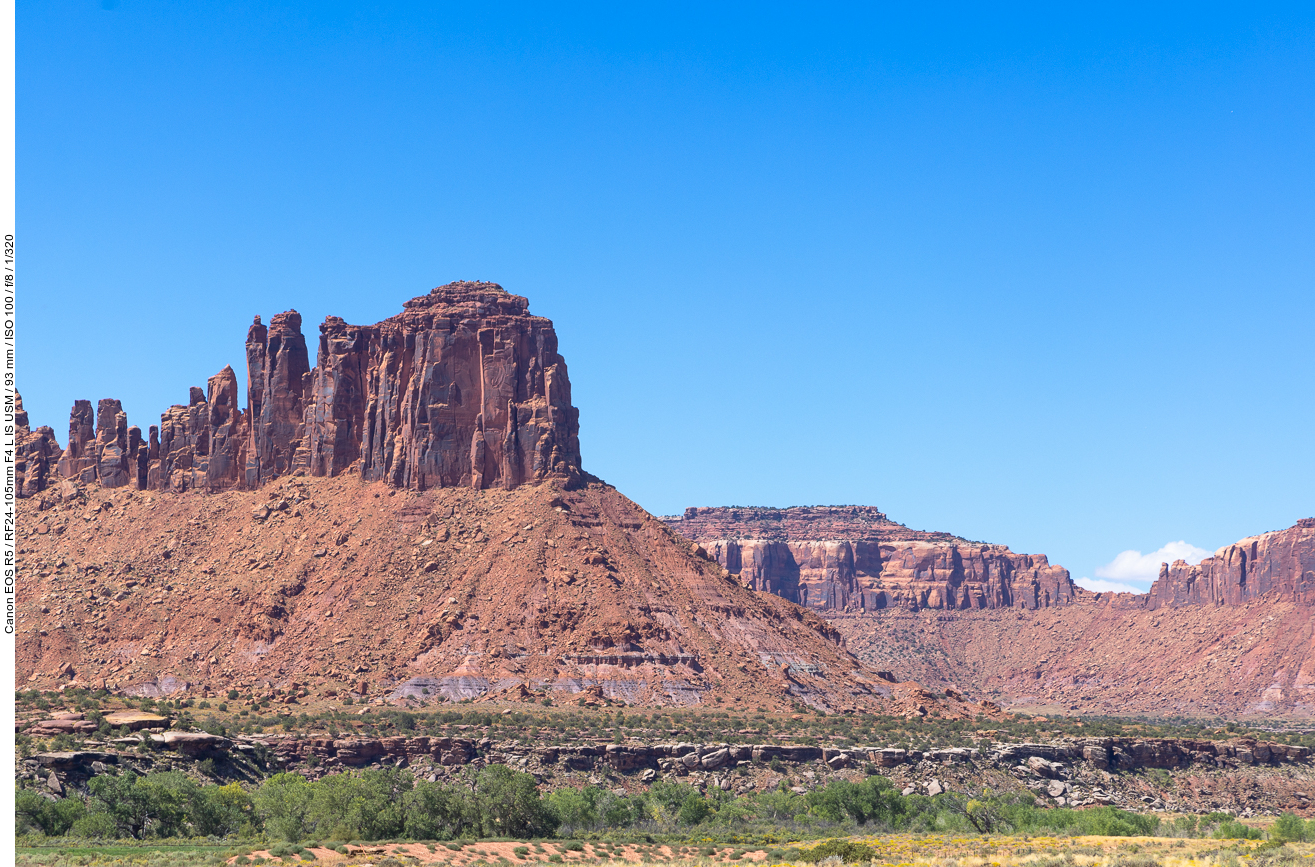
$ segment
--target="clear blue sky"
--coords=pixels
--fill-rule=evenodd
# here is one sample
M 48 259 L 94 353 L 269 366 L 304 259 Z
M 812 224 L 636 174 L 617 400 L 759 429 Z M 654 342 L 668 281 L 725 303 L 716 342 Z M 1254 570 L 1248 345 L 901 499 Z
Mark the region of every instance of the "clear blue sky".
M 402 301 L 455 278 L 496 280 L 556 322 L 580 411 L 585 466 L 658 514 L 697 504 L 877 504 L 899 521 L 1041 552 L 1085 577 L 1126 549 L 1149 552 L 1178 539 L 1207 550 L 1315 513 L 1315 17 L 1310 6 L 1047 7 L 704 7 L 306 3 L 18 2 L 18 211 L 21 306 L 20 387 L 35 424 L 52 424 L 63 444 L 71 400 L 118 396 L 142 429 L 226 363 L 243 373 L 243 339 L 252 315 L 298 308 L 311 335 L 326 313 L 367 324 L 397 312 Z

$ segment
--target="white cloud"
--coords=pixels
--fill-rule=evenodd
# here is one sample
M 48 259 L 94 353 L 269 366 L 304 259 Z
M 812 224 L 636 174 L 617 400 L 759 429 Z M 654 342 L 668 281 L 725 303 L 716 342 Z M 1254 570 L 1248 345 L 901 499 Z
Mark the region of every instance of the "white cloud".
M 1095 570 L 1095 574 L 1102 578 L 1118 581 L 1152 581 L 1158 577 L 1160 563 L 1171 563 L 1180 559 L 1195 565 L 1213 553 L 1181 541 L 1168 543 L 1158 550 L 1144 555 L 1140 551 L 1126 550 L 1117 555 L 1113 561 Z
M 1128 584 L 1083 577 L 1075 579 L 1075 583 L 1084 588 L 1092 591 L 1102 593 L 1107 592 L 1140 594 L 1147 592 L 1147 588 L 1141 588 Z

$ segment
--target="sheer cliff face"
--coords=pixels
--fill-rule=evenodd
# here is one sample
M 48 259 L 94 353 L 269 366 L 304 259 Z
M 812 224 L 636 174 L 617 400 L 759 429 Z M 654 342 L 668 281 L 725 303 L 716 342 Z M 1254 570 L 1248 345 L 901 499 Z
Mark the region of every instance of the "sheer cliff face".
M 1315 604 L 1315 518 L 1308 518 L 1287 529 L 1247 538 L 1221 549 L 1197 565 L 1189 565 L 1183 560 L 1161 565 L 1159 577 L 1150 588 L 1146 607 L 1151 609 L 1196 604 L 1236 605 L 1264 596 L 1304 604 Z
M 688 509 L 684 515 L 665 519 L 675 530 L 704 546 L 725 568 L 756 589 L 773 593 L 812 608 L 831 611 L 873 610 L 893 607 L 947 609 L 1039 608 L 1074 602 L 1081 593 L 1064 568 L 1050 565 L 1044 555 L 1017 554 L 1002 546 L 973 542 L 945 534 L 909 530 L 872 508 L 850 506 L 779 509 Z
M 293 472 L 332 477 L 353 468 L 367 479 L 418 490 L 436 487 L 508 488 L 552 477 L 570 486 L 582 481 L 577 411 L 571 404 L 570 385 L 551 320 L 529 314 L 527 300 L 490 283 L 457 282 L 405 303 L 403 313 L 375 325 L 357 327 L 331 315 L 321 327 L 315 368 L 311 368 L 300 315 L 293 310 L 275 315 L 266 327 L 257 316 L 247 335 L 247 407 L 239 407 L 237 377 L 230 366 L 209 379 L 206 390 L 193 387 L 187 404 L 171 407 L 145 437 L 128 423 L 117 400 L 102 400 L 94 413 L 89 401 L 76 401 L 71 414 L 68 449 L 60 451 L 51 436 L 29 448 L 24 495 L 44 490 L 52 473 L 83 482 L 169 491 L 253 489 Z
M 550 320 L 528 315 L 528 301 L 489 284 L 462 283 L 443 287 L 406 303 L 404 312 L 374 326 L 358 327 L 332 316 L 322 324 L 317 367 L 312 373 L 305 419 L 304 462 L 314 475 L 333 475 L 359 459 L 363 477 L 409 488 L 451 487 L 508 488 L 551 476 L 573 481 L 579 478 L 578 411 L 572 406 L 568 376 Z

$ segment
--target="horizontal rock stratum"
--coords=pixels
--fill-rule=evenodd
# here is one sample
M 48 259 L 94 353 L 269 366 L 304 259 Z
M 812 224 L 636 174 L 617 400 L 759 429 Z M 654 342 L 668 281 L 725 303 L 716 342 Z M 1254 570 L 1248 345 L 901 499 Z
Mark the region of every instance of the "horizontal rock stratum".
M 296 471 L 331 477 L 354 465 L 363 478 L 418 490 L 436 487 L 510 488 L 552 477 L 570 486 L 582 481 L 577 410 L 572 406 L 569 380 L 551 320 L 529 314 L 527 300 L 491 283 L 455 281 L 405 303 L 403 312 L 375 325 L 356 326 L 330 315 L 321 326 L 314 368 L 296 310 L 275 314 L 267 327 L 257 316 L 246 337 L 247 407 L 239 407 L 237 374 L 229 366 L 210 378 L 205 389 L 193 386 L 187 403 L 171 407 L 145 435 L 129 422 L 118 400 L 76 401 L 71 412 L 67 448 L 60 450 L 48 427 L 22 436 L 22 495 L 30 496 L 48 487 L 55 467 L 63 478 L 113 488 L 168 491 L 253 489 Z
M 1019 608 L 1034 609 L 1074 602 L 1084 591 L 1074 584 L 1066 568 L 1050 565 L 1045 555 L 1018 554 L 1001 545 L 973 542 L 950 534 L 914 530 L 892 521 L 874 507 L 831 506 L 827 507 L 755 508 L 689 508 L 683 515 L 664 518 L 673 529 L 701 545 L 728 570 L 741 576 L 750 586 L 822 611 L 860 611 L 890 608 L 975 609 Z

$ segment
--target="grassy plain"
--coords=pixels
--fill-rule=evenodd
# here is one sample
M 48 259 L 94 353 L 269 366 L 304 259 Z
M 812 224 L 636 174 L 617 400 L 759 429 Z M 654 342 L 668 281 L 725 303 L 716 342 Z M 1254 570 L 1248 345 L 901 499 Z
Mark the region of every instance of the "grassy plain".
M 875 867 L 1302 867 L 1315 864 L 1315 843 L 1278 844 L 1255 841 L 1153 837 L 885 834 L 766 847 L 749 844 L 714 844 L 708 841 L 646 842 L 511 840 L 358 843 L 275 847 L 243 846 L 199 842 L 179 845 L 129 841 L 68 845 L 19 846 L 16 863 L 23 867 L 213 867 L 224 865 L 324 864 L 339 867 L 399 867 L 403 865 L 449 865 L 453 867 L 549 867 L 560 864 L 597 865 L 663 865 L 667 867 L 713 867 L 736 864 L 770 867 L 779 864 L 863 864 Z M 826 853 L 848 849 L 851 857 Z

